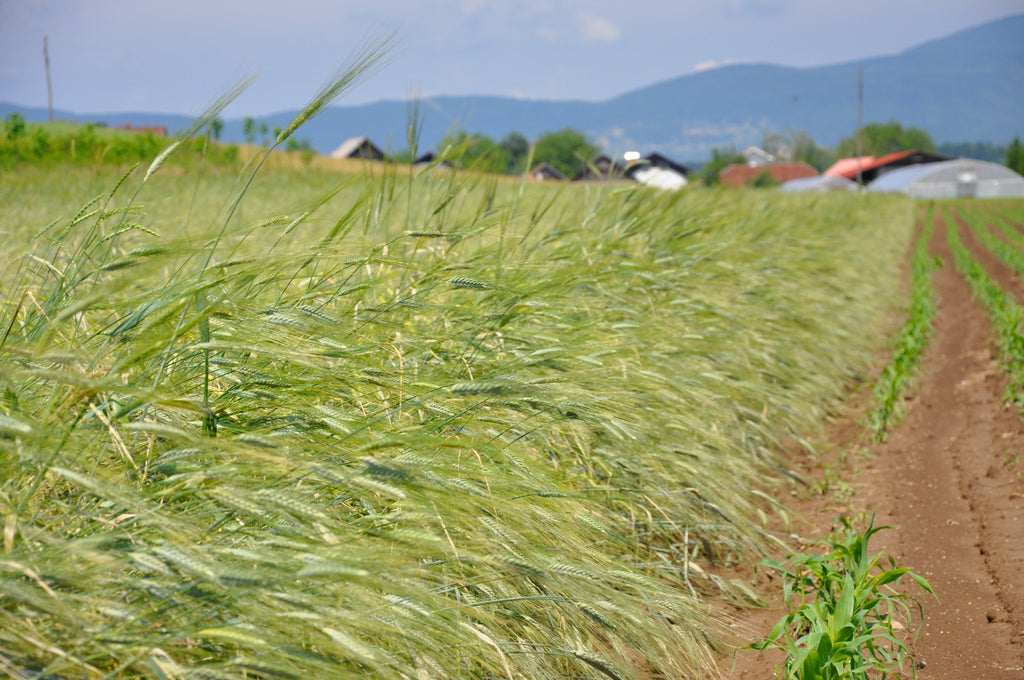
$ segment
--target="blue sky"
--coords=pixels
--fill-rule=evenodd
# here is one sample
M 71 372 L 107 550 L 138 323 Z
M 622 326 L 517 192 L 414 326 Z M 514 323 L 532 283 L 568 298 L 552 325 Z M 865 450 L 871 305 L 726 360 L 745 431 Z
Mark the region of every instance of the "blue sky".
M 398 30 L 399 44 L 386 65 L 337 104 L 407 99 L 409 95 L 486 94 L 544 99 L 601 100 L 659 81 L 731 61 L 760 62 L 806 67 L 894 53 L 965 28 L 1024 11 L 1024 0 L 633 0 L 277 0 L 0 0 L 0 101 L 44 107 L 47 100 L 42 38 L 48 35 L 55 107 L 80 113 L 131 111 L 196 114 L 237 79 L 258 73 L 258 81 L 224 113 L 231 118 L 300 108 L 359 43 L 386 30 Z

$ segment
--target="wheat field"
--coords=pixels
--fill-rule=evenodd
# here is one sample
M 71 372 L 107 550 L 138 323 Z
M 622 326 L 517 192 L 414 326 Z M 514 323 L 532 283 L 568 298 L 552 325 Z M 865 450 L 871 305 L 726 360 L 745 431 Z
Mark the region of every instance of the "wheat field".
M 679 678 L 710 671 L 720 650 L 730 607 L 752 606 L 757 594 L 729 569 L 755 560 L 781 538 L 766 529 L 795 481 L 779 452 L 811 442 L 842 396 L 864 380 L 887 313 L 899 306 L 899 268 L 911 237 L 913 209 L 909 200 L 875 195 L 812 196 L 704 190 L 663 193 L 630 185 L 539 185 L 471 173 L 397 167 L 232 169 L 175 165 L 173 159 L 145 169 L 27 168 L 0 171 L 0 227 L 8 252 L 0 271 L 0 514 L 0 669 L 19 678 Z

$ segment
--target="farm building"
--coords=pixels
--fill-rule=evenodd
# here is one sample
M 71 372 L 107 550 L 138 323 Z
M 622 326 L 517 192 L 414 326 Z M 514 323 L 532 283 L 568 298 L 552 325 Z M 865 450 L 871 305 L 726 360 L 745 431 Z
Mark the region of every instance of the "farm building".
M 780 183 L 795 179 L 813 177 L 818 175 L 818 170 L 806 163 L 798 162 L 794 163 L 774 164 L 755 166 L 734 164 L 722 169 L 719 175 L 719 179 L 722 185 L 737 188 L 753 184 L 760 175 L 765 174 L 776 182 Z
M 538 181 L 551 180 L 563 180 L 566 178 L 563 174 L 546 162 L 541 162 L 532 169 L 529 173 L 529 178 Z
M 865 156 L 863 157 L 850 157 L 838 159 L 835 163 L 825 170 L 822 174 L 828 176 L 840 177 L 851 180 L 855 180 L 859 171 L 864 169 L 876 158 L 872 156 Z
M 952 160 L 946 156 L 913 150 L 908 150 L 888 154 L 878 157 L 871 156 L 840 159 L 822 174 L 833 176 L 840 176 L 852 180 L 856 180 L 859 172 L 865 184 L 872 182 L 882 175 L 897 169 L 908 166 L 933 163 Z
M 387 160 L 386 154 L 376 146 L 365 136 L 358 136 L 347 140 L 328 155 L 333 158 L 354 158 L 381 161 Z
M 855 191 L 859 187 L 855 182 L 844 177 L 828 175 L 819 175 L 812 177 L 800 178 L 787 181 L 780 186 L 780 190 L 787 192 L 818 192 L 841 191 Z
M 674 190 L 686 185 L 690 169 L 656 152 L 653 152 L 644 157 L 630 162 L 623 172 L 623 176 L 643 184 L 664 189 Z
M 689 168 L 666 157 L 656 152 L 652 152 L 642 158 L 630 163 L 625 172 L 626 177 L 631 177 L 631 172 L 635 172 L 639 168 L 645 166 L 660 168 L 671 170 L 685 178 L 690 172 Z
M 668 190 L 677 190 L 687 185 L 688 181 L 686 176 L 670 168 L 655 166 L 641 165 L 630 168 L 629 177 L 635 181 L 645 185 Z
M 128 122 L 126 122 L 120 129 L 133 132 L 154 134 L 152 135 L 166 137 L 168 133 L 167 126 L 163 125 L 134 125 Z
M 746 160 L 748 165 L 752 167 L 764 166 L 776 163 L 779 159 L 774 155 L 756 146 L 748 146 L 739 152 Z
M 573 181 L 594 181 L 607 180 L 613 177 L 618 177 L 622 175 L 623 169 L 610 158 L 605 155 L 601 155 L 589 163 L 579 172 L 573 177 Z
M 918 199 L 937 199 L 967 197 L 987 198 L 1024 197 L 1024 177 L 1010 169 L 996 163 L 971 159 L 959 159 L 913 166 L 891 171 L 870 184 L 867 189 L 874 192 L 901 192 Z
M 437 157 L 434 151 L 428 151 L 418 157 L 413 161 L 413 165 L 417 167 L 426 167 L 433 164 L 436 167 L 450 169 L 454 166 L 447 160 L 441 160 L 437 163 Z

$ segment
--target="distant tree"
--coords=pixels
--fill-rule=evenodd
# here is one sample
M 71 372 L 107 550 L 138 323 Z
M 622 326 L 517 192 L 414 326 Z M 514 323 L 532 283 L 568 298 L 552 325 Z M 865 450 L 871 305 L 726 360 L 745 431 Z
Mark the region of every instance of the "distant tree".
M 762 137 L 761 148 L 774 156 L 780 161 L 786 161 L 790 160 L 792 152 L 792 143 L 791 138 L 793 133 L 788 130 L 781 133 L 770 131 L 764 133 Z
M 899 122 L 894 120 L 887 123 L 871 123 L 865 126 L 862 131 L 862 151 L 863 155 L 879 156 L 903 150 L 915 150 L 934 153 L 938 150 L 933 139 L 925 130 L 913 126 L 905 129 Z M 838 152 L 840 156 L 848 157 L 857 155 L 857 137 L 856 133 L 851 136 L 843 138 L 840 142 Z
M 11 113 L 6 120 L 6 136 L 9 141 L 14 141 L 23 136 L 26 130 L 26 122 L 23 116 L 17 113 Z
M 992 162 L 1002 163 L 1006 160 L 1007 145 L 998 145 L 986 142 L 961 142 L 959 143 L 944 143 L 938 146 L 938 153 L 953 158 L 970 158 Z
M 824 171 L 836 161 L 838 157 L 833 149 L 819 145 L 803 130 L 794 135 L 792 161 L 805 162 L 820 171 Z
M 750 182 L 750 186 L 757 188 L 769 188 L 777 186 L 781 183 L 772 176 L 769 170 L 765 168 Z
M 392 153 L 390 157 L 393 162 L 403 164 L 408 164 L 413 163 L 415 159 L 411 150 L 409 149 L 405 149 Z
M 272 136 L 272 138 L 276 140 L 280 136 L 282 132 L 282 128 L 279 126 L 274 126 L 271 132 Z
M 301 152 L 303 155 L 315 153 L 310 142 L 306 138 L 298 139 L 293 136 L 289 136 L 285 142 L 285 150 L 291 152 Z
M 265 122 L 261 122 L 259 125 L 259 132 L 264 144 L 268 143 L 267 142 L 267 136 L 269 132 L 268 124 Z
M 529 155 L 530 147 L 528 139 L 523 135 L 515 130 L 507 134 L 502 140 L 500 144 L 508 156 L 508 164 L 505 171 L 510 174 L 521 174 L 527 169 L 525 165 Z
M 546 162 L 567 177 L 571 177 L 583 170 L 587 163 L 593 160 L 600 148 L 586 138 L 585 134 L 572 128 L 565 128 L 560 130 L 542 134 L 538 139 L 534 147 L 533 163 Z
M 719 174 L 726 166 L 734 164 L 746 164 L 746 158 L 737 152 L 731 147 L 716 147 L 712 149 L 712 158 L 701 168 L 701 179 L 704 185 L 709 186 L 715 185 L 719 183 Z
M 508 159 L 506 151 L 489 137 L 480 133 L 469 133 L 465 131 L 459 131 L 448 135 L 442 140 L 441 146 L 450 160 L 463 167 L 479 171 L 498 174 L 503 173 L 508 165 Z
M 35 128 L 31 141 L 33 153 L 35 157 L 41 159 L 46 157 L 50 152 L 53 146 L 50 136 L 44 130 L 42 126 Z
M 219 140 L 223 131 L 224 123 L 221 118 L 217 117 L 210 123 L 211 131 L 212 135 L 215 140 Z
M 256 139 L 256 125 L 255 120 L 251 117 L 246 117 L 243 121 L 243 133 L 245 141 L 249 144 L 254 144 Z
M 781 133 L 768 132 L 763 136 L 762 148 L 782 160 L 807 163 L 820 171 L 827 169 L 836 159 L 836 153 L 827 147 L 819 146 L 804 129 L 797 131 L 787 130 Z
M 1020 140 L 1016 135 L 1007 149 L 1005 165 L 1017 173 L 1024 174 L 1024 147 Z
M 934 153 L 938 150 L 934 140 L 930 134 L 921 128 L 913 127 L 905 129 L 905 134 L 902 143 L 903 149 L 911 149 L 925 152 Z

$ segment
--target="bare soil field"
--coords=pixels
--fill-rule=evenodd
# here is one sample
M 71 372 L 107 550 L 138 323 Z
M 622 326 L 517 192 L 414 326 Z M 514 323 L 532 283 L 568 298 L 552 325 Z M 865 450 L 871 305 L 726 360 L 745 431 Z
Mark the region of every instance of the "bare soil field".
M 871 544 L 872 551 L 886 550 L 901 565 L 928 578 L 938 598 L 918 593 L 908 581 L 902 590 L 918 596 L 925 607 L 923 628 L 911 647 L 919 679 L 1024 679 L 1024 422 L 1018 409 L 1003 403 L 1006 381 L 999 368 L 988 317 L 956 270 L 946 238 L 948 228 L 957 228 L 964 244 L 1005 291 L 1024 301 L 1024 281 L 983 248 L 957 213 L 951 225 L 938 212 L 930 251 L 944 263 L 932 276 L 939 303 L 932 340 L 919 371 L 918 389 L 905 402 L 905 416 L 882 444 L 868 445 L 857 422 L 869 400 L 865 394 L 831 429 L 824 462 L 842 467 L 843 485 L 823 494 L 805 495 L 791 504 L 797 519 L 789 530 L 806 537 L 824 537 L 837 513 L 876 513 L 878 523 L 895 527 L 880 533 Z M 784 657 L 780 654 L 742 650 L 722 661 L 723 676 L 756 680 L 773 678 Z M 774 608 L 740 616 L 735 626 L 741 645 L 765 634 L 782 613 L 778 587 L 761 577 Z M 827 469 L 807 470 L 808 479 L 824 479 Z

